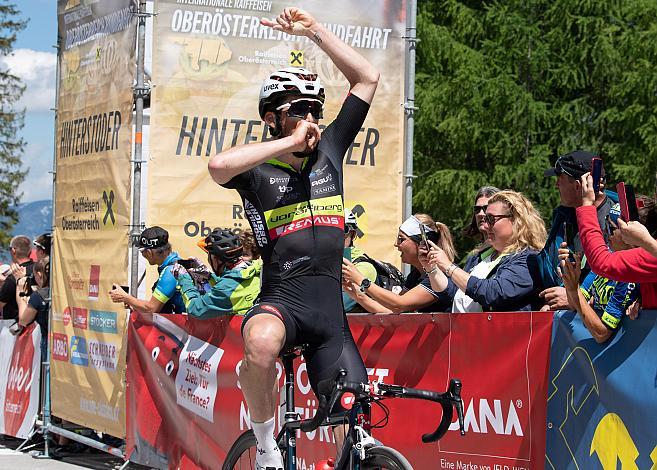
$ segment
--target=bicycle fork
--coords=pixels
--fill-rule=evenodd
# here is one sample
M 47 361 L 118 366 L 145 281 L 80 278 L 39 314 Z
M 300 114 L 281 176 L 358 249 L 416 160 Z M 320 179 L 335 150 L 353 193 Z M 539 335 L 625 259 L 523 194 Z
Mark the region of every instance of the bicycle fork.
M 282 359 L 285 375 L 285 422 L 288 423 L 297 420 L 298 418 L 295 408 L 295 403 L 294 392 L 295 394 L 294 377 L 293 358 L 285 356 Z M 285 443 L 286 459 L 286 470 L 296 470 L 296 430 L 286 426 L 284 439 Z

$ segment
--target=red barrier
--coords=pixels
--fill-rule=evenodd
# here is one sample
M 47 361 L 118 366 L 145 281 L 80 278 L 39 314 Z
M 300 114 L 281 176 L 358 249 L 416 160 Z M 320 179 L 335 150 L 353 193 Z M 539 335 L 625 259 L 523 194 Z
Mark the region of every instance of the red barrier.
M 547 387 L 552 313 L 521 313 L 355 316 L 350 317 L 351 328 L 372 379 L 414 387 L 443 391 L 451 376 L 462 379 L 467 435 L 461 438 L 455 426 L 439 443 L 427 445 L 420 443 L 421 434 L 434 430 L 441 416 L 437 405 L 415 400 L 387 400 L 391 418 L 387 426 L 374 432 L 375 437 L 401 451 L 417 469 L 504 469 L 542 468 L 544 460 Z M 239 317 L 201 321 L 181 315 L 156 316 L 155 326 L 136 321 L 133 314 L 129 330 L 127 406 L 127 454 L 131 460 L 147 465 L 174 468 L 217 468 L 233 441 L 248 425 L 248 415 L 236 374 L 242 355 Z M 314 468 L 314 463 L 335 453 L 330 432 L 323 428 L 298 438 L 299 469 Z M 297 407 L 305 418 L 314 415 L 316 401 L 308 383 L 304 362 L 297 366 Z M 373 409 L 373 424 L 384 416 L 376 405 Z

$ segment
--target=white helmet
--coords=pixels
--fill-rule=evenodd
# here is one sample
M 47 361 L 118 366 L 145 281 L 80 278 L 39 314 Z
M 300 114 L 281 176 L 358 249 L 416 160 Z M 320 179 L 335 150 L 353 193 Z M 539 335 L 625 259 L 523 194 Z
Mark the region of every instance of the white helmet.
M 300 95 L 319 99 L 323 104 L 325 99 L 325 92 L 318 75 L 304 68 L 288 67 L 271 73 L 264 81 L 261 88 L 259 102 L 259 112 L 260 116 L 263 120 L 268 107 L 285 95 Z
M 350 209 L 345 207 L 344 212 L 344 217 L 345 231 L 357 230 L 358 228 L 357 218 L 356 217 Z

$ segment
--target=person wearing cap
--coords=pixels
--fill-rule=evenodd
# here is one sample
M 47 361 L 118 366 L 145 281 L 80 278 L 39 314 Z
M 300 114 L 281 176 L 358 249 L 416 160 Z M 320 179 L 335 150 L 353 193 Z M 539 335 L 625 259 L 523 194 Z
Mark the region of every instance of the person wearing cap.
M 544 176 L 556 176 L 556 186 L 559 190 L 560 204 L 553 212 L 552 223 L 545 246 L 539 255 L 537 267 L 544 287 L 540 294 L 546 303 L 542 310 L 553 310 L 575 308 L 569 304 L 565 288 L 558 273 L 559 261 L 558 249 L 565 240 L 572 252 L 582 252 L 582 245 L 580 239 L 575 208 L 582 204 L 582 189 L 580 177 L 586 173 L 591 171 L 593 158 L 602 158 L 585 150 L 577 150 L 561 156 L 557 159 L 553 168 L 548 169 L 544 172 Z M 597 212 L 598 221 L 607 241 L 612 228 L 607 226 L 607 217 L 614 202 L 601 190 L 597 195 L 594 202 Z M 605 178 L 604 167 L 600 186 L 602 189 Z M 585 264 L 582 275 L 588 274 L 589 268 Z
M 177 288 L 177 282 L 172 272 L 174 265 L 180 258 L 178 253 L 172 251 L 168 231 L 158 226 L 153 226 L 144 230 L 139 237 L 137 244 L 141 254 L 150 265 L 157 265 L 159 276 L 152 289 L 152 296 L 148 301 L 139 299 L 131 295 L 115 284 L 109 294 L 112 301 L 116 303 L 123 303 L 134 310 L 146 313 L 181 313 L 185 311 L 184 303 L 181 295 Z
M 345 208 L 345 216 L 344 241 L 345 255 L 348 251 L 349 258 L 357 270 L 372 283 L 376 283 L 377 273 L 375 266 L 366 260 L 364 251 L 354 245 L 359 229 L 356 217 L 349 208 Z M 353 311 L 359 304 L 348 293 L 343 290 L 342 292 L 344 311 L 349 312 Z
M 37 261 L 42 259 L 50 255 L 51 247 L 51 233 L 45 233 L 38 236 L 32 243 L 35 248 L 35 253 Z
M 638 298 L 639 290 L 637 283 L 614 281 L 590 271 L 580 285 L 581 267 L 582 254 L 578 253 L 574 254 L 563 244 L 559 251 L 560 269 L 569 302 L 581 316 L 584 324 L 598 344 L 607 341 L 618 329 L 628 309 Z M 610 247 L 615 253 L 633 248 L 622 240 L 621 232 L 617 228 L 618 221 L 620 214 L 620 205 L 616 204 L 611 208 L 608 221 L 614 229 L 609 241 Z
M 0 273 L 4 278 L 4 282 L 0 290 L 0 309 L 2 309 L 2 315 L 5 320 L 14 320 L 18 318 L 18 306 L 16 300 L 16 296 L 17 284 L 20 279 L 27 277 L 29 281 L 26 285 L 29 290 L 35 284 L 32 272 L 34 262 L 30 259 L 31 247 L 31 241 L 29 237 L 23 235 L 19 235 L 12 238 L 10 242 L 10 252 L 12 259 L 12 263 L 10 272 Z
M 343 260 L 343 286 L 346 292 L 365 309 L 371 313 L 431 312 L 442 312 L 449 311 L 452 303 L 451 292 L 437 292 L 432 289 L 428 276 L 422 265 L 422 254 L 427 251 L 423 246 L 420 226 L 423 225 L 428 241 L 440 247 L 452 263 L 455 258 L 456 254 L 451 235 L 447 226 L 434 220 L 427 214 L 418 213 L 405 220 L 399 228 L 395 246 L 400 253 L 402 262 L 411 265 L 411 272 L 406 279 L 401 293 L 396 293 L 372 283 L 361 274 L 352 263 L 347 260 Z
M 210 235 L 197 244 L 207 255 L 208 262 L 213 271 L 209 276 L 209 290 L 204 286 L 199 286 L 190 273 L 181 264 L 177 264 L 173 269 L 174 276 L 177 280 L 188 315 L 203 319 L 232 314 L 244 315 L 253 305 L 260 291 L 260 263 L 250 263 L 242 259 L 243 247 L 239 236 L 226 229 L 214 229 Z

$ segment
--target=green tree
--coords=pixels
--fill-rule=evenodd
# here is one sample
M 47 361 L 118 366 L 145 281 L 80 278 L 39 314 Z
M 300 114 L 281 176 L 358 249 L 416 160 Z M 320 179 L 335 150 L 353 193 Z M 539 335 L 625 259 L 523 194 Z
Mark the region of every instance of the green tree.
M 20 201 L 22 194 L 17 191 L 27 172 L 22 170 L 22 163 L 21 159 L 25 143 L 18 134 L 24 123 L 24 110 L 16 110 L 15 106 L 24 91 L 24 86 L 19 78 L 11 73 L 6 67 L 0 67 L 0 245 L 6 245 L 10 238 L 11 229 L 18 219 L 15 207 Z M 5 56 L 11 54 L 17 33 L 25 27 L 26 21 L 18 19 L 19 12 L 15 5 L 2 2 L 0 6 L 0 55 Z
M 418 176 L 414 184 L 414 207 L 433 215 L 456 231 L 469 222 L 473 197 L 479 186 L 490 185 L 522 191 L 536 204 L 548 224 L 558 200 L 553 178 L 544 178 L 543 173 L 561 153 L 580 148 L 599 153 L 604 157 L 610 187 L 621 180 L 633 183 L 639 192 L 653 194 L 657 161 L 657 3 L 652 0 L 518 0 L 490 1 L 460 0 L 424 0 L 419 2 L 416 92 L 419 109 L 416 120 L 414 165 Z M 461 250 L 471 247 L 473 242 L 456 237 Z

